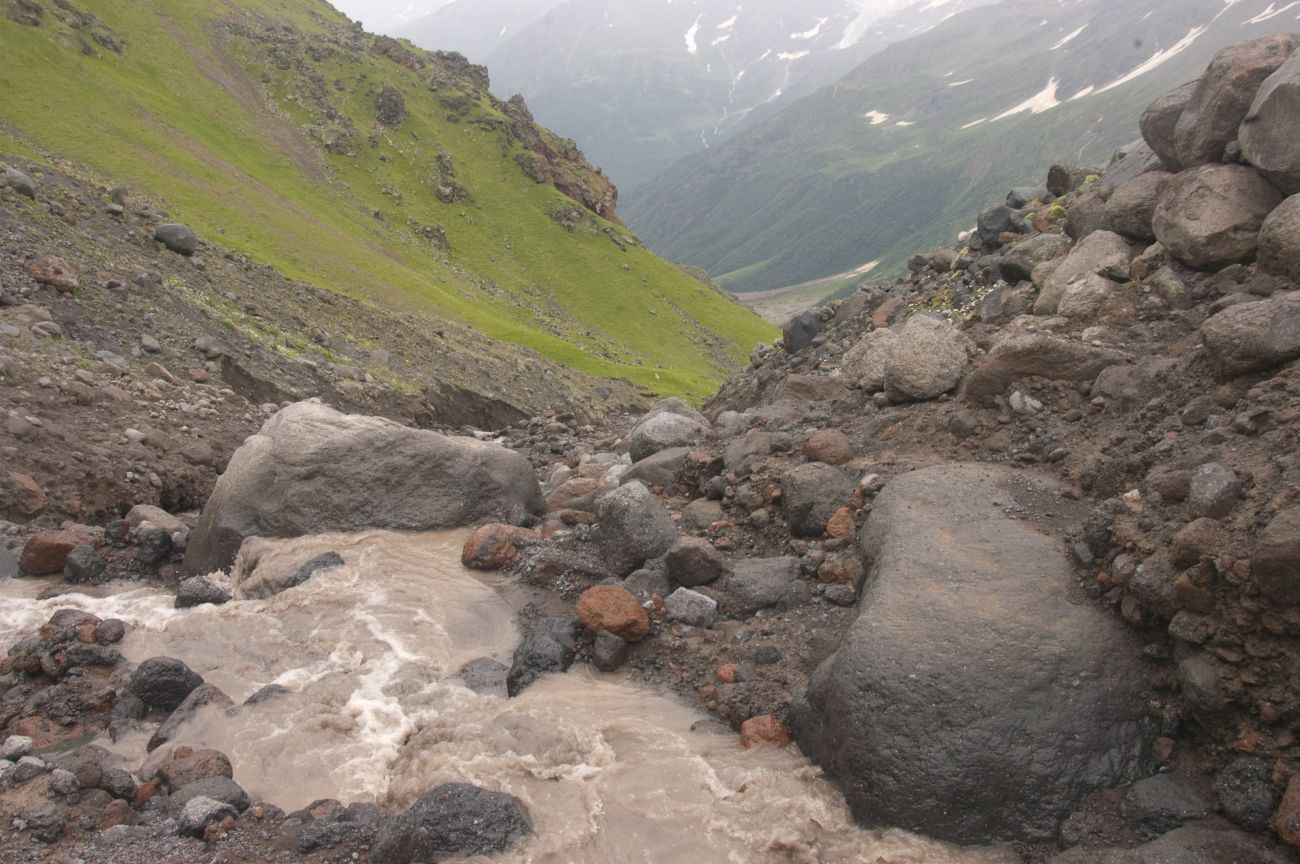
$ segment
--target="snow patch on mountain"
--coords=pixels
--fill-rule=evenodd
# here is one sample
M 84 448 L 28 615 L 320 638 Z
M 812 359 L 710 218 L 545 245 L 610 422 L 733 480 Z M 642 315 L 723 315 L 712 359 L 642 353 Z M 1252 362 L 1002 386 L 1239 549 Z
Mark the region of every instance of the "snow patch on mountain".
M 1083 33 L 1088 25 L 1085 24 L 1064 37 L 1049 49 L 1054 51 L 1063 47 Z
M 792 40 L 807 40 L 814 39 L 818 36 L 825 25 L 830 19 L 826 17 L 819 17 L 814 27 L 806 31 L 789 34 Z
M 693 55 L 698 54 L 698 49 L 697 36 L 701 27 L 702 15 L 697 18 L 692 26 L 687 31 L 684 38 L 688 53 Z
M 889 120 L 890 115 L 876 110 L 872 110 L 865 113 L 864 117 L 870 121 L 871 125 L 875 126 L 883 124 Z
M 1035 115 L 1045 112 L 1061 104 L 1057 96 L 1059 85 L 1059 79 L 1053 77 L 1043 89 L 1018 105 L 994 117 L 991 122 L 995 122 L 1021 113 L 1028 112 Z
M 1296 2 L 1291 2 L 1279 9 L 1275 8 L 1275 3 L 1270 2 L 1267 8 L 1258 15 L 1243 23 L 1248 24 L 1259 24 L 1281 15 L 1290 10 L 1300 5 L 1300 0 L 1296 0 Z
M 1167 49 L 1157 52 L 1141 64 L 1122 77 L 1098 89 L 1096 93 L 1103 93 L 1123 85 L 1155 69 L 1187 49 L 1202 35 L 1207 31 L 1208 27 L 1202 26 L 1194 28 L 1182 39 Z

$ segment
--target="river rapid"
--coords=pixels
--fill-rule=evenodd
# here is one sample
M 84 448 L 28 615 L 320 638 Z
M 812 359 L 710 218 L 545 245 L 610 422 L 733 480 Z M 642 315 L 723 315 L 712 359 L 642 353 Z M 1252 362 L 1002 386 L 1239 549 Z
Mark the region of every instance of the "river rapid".
M 292 811 L 322 797 L 403 807 L 440 782 L 465 781 L 518 796 L 529 808 L 536 834 L 497 860 L 514 864 L 764 862 L 843 864 L 1005 864 L 1019 859 L 1000 850 L 963 850 L 895 830 L 871 831 L 856 827 L 839 793 L 796 748 L 742 750 L 736 737 L 672 696 L 583 667 L 544 678 L 516 698 L 469 689 L 457 673 L 467 662 L 487 657 L 508 665 L 519 635 L 514 624 L 520 594 L 503 578 L 468 571 L 458 561 L 465 532 L 412 535 L 370 532 L 272 542 L 258 559 L 256 572 L 294 567 L 323 552 L 336 551 L 346 562 L 268 599 L 237 599 L 223 606 L 175 610 L 173 595 L 156 588 L 122 584 L 41 600 L 58 580 L 16 580 L 0 584 L 0 637 L 7 646 L 61 608 L 74 607 L 128 623 L 122 653 L 134 662 L 162 654 L 179 658 L 241 706 L 235 713 L 210 705 L 184 727 L 177 741 L 221 750 L 232 759 L 236 780 L 253 795 Z M 151 727 L 116 741 L 97 742 L 141 765 Z M 284 690 L 245 706 L 247 698 L 273 683 Z

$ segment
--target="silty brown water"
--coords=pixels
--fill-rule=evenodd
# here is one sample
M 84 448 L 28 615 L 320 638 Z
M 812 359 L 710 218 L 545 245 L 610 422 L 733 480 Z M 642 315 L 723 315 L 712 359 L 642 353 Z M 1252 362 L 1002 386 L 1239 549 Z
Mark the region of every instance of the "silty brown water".
M 184 661 L 239 704 L 269 683 L 287 691 L 230 715 L 221 708 L 204 709 L 179 735 L 184 743 L 214 747 L 231 756 L 237 780 L 253 794 L 291 810 L 323 797 L 403 806 L 439 782 L 465 781 L 512 793 L 526 802 L 535 824 L 536 836 L 499 859 L 514 864 L 636 862 L 695 864 L 699 862 L 885 862 L 889 864 L 1000 864 L 1018 859 L 998 850 L 962 850 L 897 831 L 868 831 L 855 826 L 840 795 L 796 749 L 743 751 L 735 738 L 671 696 L 582 668 L 544 679 L 515 699 L 472 693 L 455 674 L 467 661 L 487 656 L 507 663 L 517 639 L 509 584 L 466 570 L 458 563 L 463 532 L 417 535 L 371 532 L 272 542 L 249 577 L 296 566 L 325 551 L 338 551 L 345 563 L 268 599 L 237 600 L 220 607 L 174 610 L 171 595 L 136 586 L 102 598 L 78 594 L 36 601 L 47 581 L 0 584 L 8 598 L 0 615 L 0 637 L 10 642 L 66 605 L 131 624 L 122 652 L 135 662 L 161 653 Z M 140 765 L 150 728 L 109 746 Z

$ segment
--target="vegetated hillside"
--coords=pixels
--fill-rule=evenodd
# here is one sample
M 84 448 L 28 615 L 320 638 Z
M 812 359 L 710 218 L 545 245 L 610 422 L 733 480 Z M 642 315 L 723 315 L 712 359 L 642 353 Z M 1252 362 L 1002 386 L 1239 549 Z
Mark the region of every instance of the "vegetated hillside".
M 702 397 L 771 330 L 720 292 L 650 254 L 615 220 L 616 190 L 570 143 L 536 126 L 522 102 L 502 103 L 489 96 L 486 71 L 455 55 L 433 55 L 366 33 L 318 0 L 243 0 L 212 4 L 186 0 L 164 4 L 60 3 L 22 0 L 0 22 L 1 152 L 71 158 L 106 178 L 162 198 L 175 219 L 294 278 L 370 301 L 453 319 L 592 375 L 624 377 L 657 391 Z
M 400 32 L 425 48 L 452 48 L 490 66 L 500 94 L 523 93 L 543 124 L 571 136 L 634 200 L 637 187 L 683 157 L 701 151 L 820 86 L 835 80 L 886 45 L 927 29 L 948 16 L 992 0 L 808 0 L 793 5 L 785 0 L 687 0 L 665 3 L 660 0 L 458 0 Z
M 1216 50 L 1241 39 L 1297 28 L 1295 8 L 1262 0 L 1147 0 L 1082 0 L 1070 3 L 1010 0 L 953 17 L 929 33 L 887 48 L 835 84 L 810 95 L 773 118 L 701 156 L 684 161 L 647 186 L 623 215 L 657 252 L 707 269 L 724 287 L 737 291 L 775 289 L 849 271 L 874 260 L 882 262 L 872 277 L 896 274 L 916 248 L 942 242 L 970 224 L 970 214 L 1012 186 L 1035 183 L 1043 162 L 1104 163 L 1114 148 L 1131 141 L 1139 114 L 1156 96 L 1198 75 Z

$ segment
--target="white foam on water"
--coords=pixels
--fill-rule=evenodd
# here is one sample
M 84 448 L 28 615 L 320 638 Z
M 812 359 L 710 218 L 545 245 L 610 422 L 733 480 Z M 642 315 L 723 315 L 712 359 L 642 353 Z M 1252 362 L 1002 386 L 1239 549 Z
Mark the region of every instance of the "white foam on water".
M 454 677 L 464 663 L 483 656 L 507 662 L 517 641 L 512 608 L 495 587 L 504 583 L 463 569 L 458 559 L 465 532 L 416 536 L 372 532 L 274 541 L 258 552 L 257 567 L 284 573 L 328 550 L 338 552 L 345 562 L 273 597 L 177 611 L 168 592 L 132 586 L 118 595 L 36 599 L 51 583 L 0 584 L 0 635 L 12 639 L 68 605 L 132 624 L 121 650 L 133 661 L 163 654 L 183 660 L 239 703 L 270 682 L 289 689 L 231 714 L 209 705 L 183 726 L 174 742 L 213 747 L 231 756 L 236 780 L 255 795 L 292 810 L 319 798 L 378 802 L 400 808 L 441 782 L 468 782 L 518 795 L 534 820 L 536 834 L 494 861 L 510 864 L 604 864 L 613 860 L 683 864 L 722 861 L 750 864 L 1009 864 L 1018 859 L 1000 850 L 964 850 L 897 831 L 867 831 L 855 825 L 841 795 L 796 748 L 744 751 L 733 734 L 694 728 L 703 716 L 673 697 L 583 668 L 545 677 L 516 698 L 475 694 Z M 141 765 L 150 725 L 117 742 L 100 742 Z

